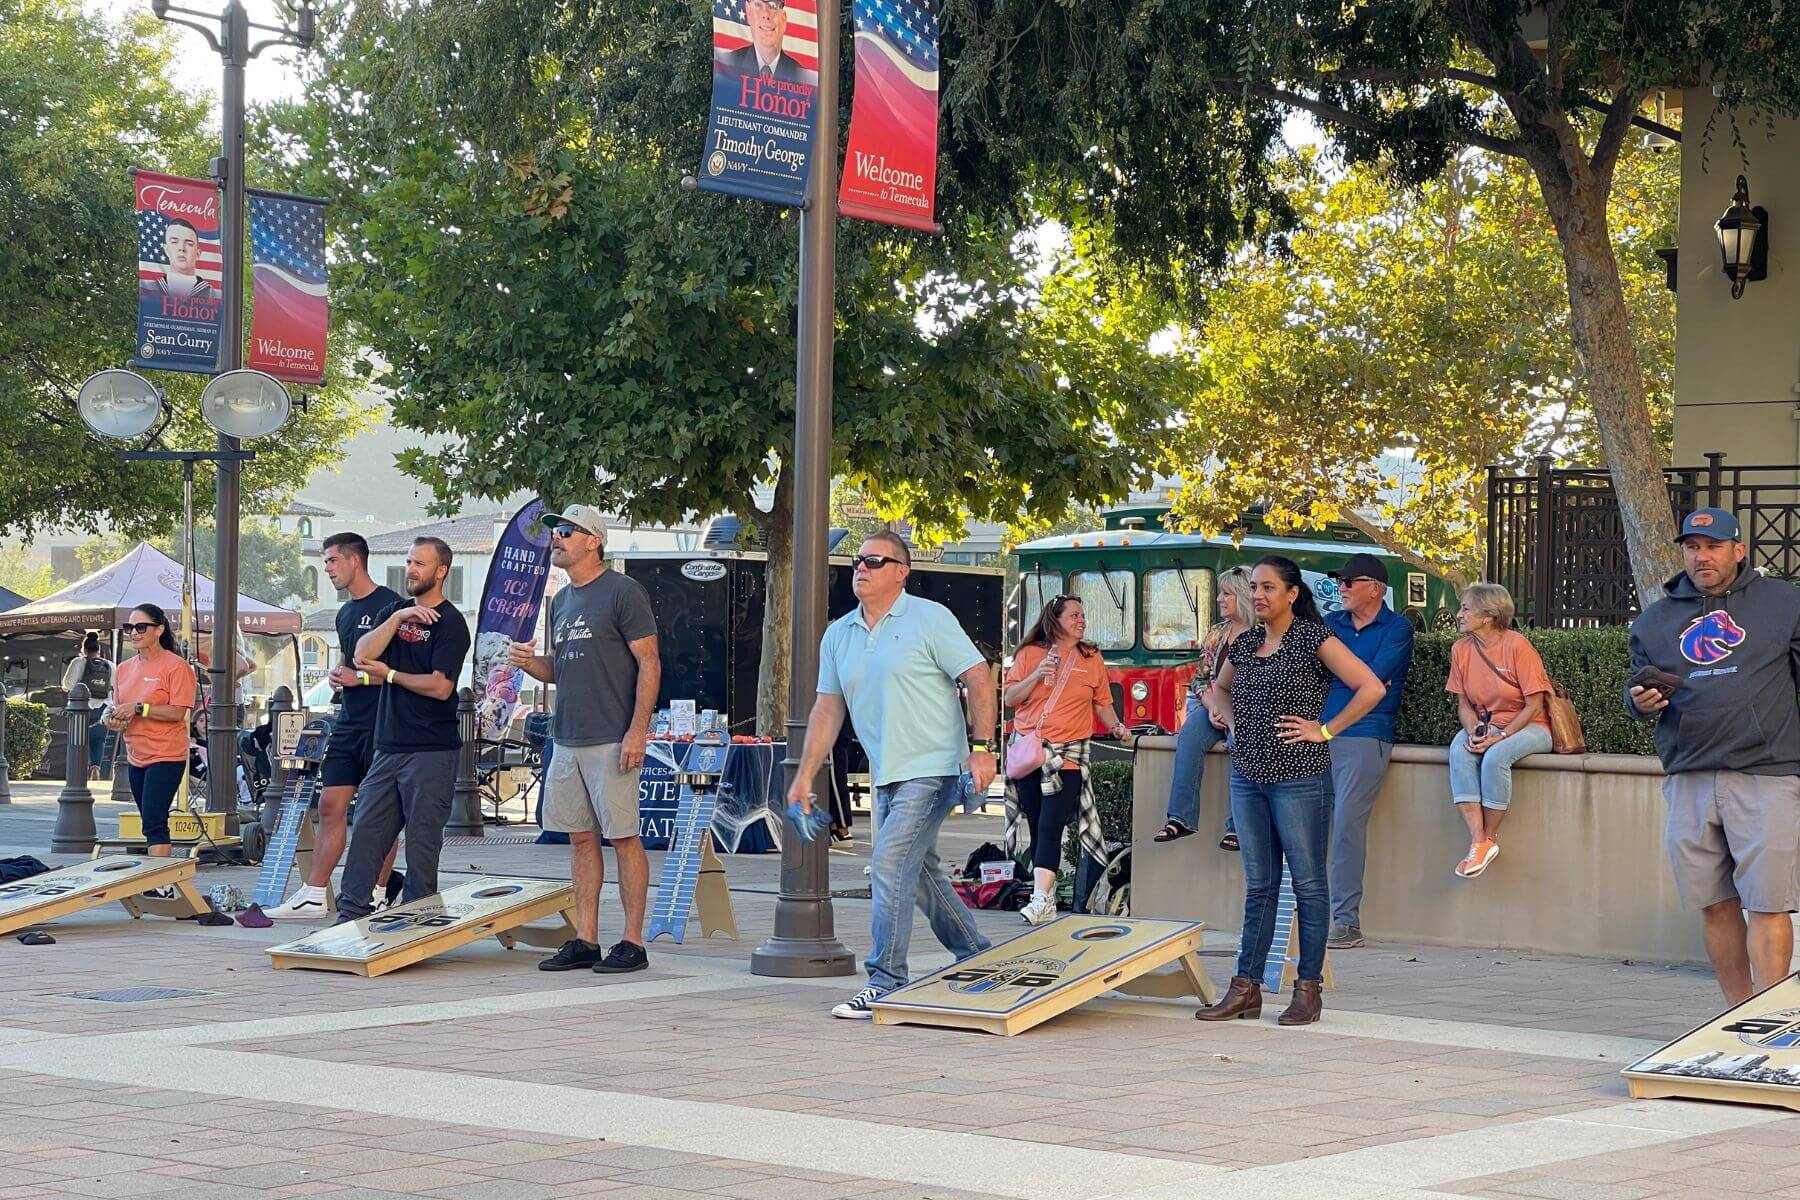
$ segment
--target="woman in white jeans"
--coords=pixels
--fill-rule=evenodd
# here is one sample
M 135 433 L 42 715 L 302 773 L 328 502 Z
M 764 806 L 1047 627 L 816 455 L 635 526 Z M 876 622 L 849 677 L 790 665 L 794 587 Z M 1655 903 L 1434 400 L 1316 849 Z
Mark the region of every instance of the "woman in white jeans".
M 1448 748 L 1452 799 L 1468 826 L 1471 847 L 1455 869 L 1457 876 L 1471 879 L 1485 871 L 1499 853 L 1498 831 L 1512 800 L 1512 766 L 1525 755 L 1549 752 L 1553 745 L 1544 704 L 1552 686 L 1537 651 L 1523 635 L 1510 628 L 1515 603 L 1503 585 L 1478 582 L 1462 592 L 1458 621 L 1465 636 L 1453 645 L 1446 690 L 1457 695 L 1461 729 Z

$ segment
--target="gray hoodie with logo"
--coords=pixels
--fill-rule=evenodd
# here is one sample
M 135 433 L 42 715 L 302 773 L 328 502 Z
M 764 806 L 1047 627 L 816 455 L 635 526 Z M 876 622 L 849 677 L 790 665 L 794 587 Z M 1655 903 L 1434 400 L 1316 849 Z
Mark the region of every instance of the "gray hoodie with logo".
M 1746 566 L 1722 596 L 1705 595 L 1684 572 L 1664 584 L 1664 596 L 1648 607 L 1630 626 L 1631 671 L 1650 664 L 1687 679 L 1657 720 L 1653 740 L 1666 773 L 1729 770 L 1759 775 L 1800 775 L 1800 586 L 1758 574 Z M 1628 683 L 1624 700 L 1628 712 L 1644 720 L 1631 703 Z

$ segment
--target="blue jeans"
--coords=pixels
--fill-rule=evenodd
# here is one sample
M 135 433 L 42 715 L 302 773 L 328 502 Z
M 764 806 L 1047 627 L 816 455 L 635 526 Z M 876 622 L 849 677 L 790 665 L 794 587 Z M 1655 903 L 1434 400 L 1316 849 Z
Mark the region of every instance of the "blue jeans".
M 870 983 L 885 992 L 906 984 L 914 903 L 924 912 L 938 941 L 960 959 L 989 948 L 990 942 L 978 931 L 967 909 L 940 869 L 936 846 L 940 825 L 959 797 L 958 776 L 916 778 L 876 787 L 874 802 L 874 843 L 871 868 L 871 951 L 865 963 Z
M 1233 769 L 1230 779 L 1231 806 L 1239 838 L 1246 883 L 1245 915 L 1235 975 L 1261 982 L 1274 934 L 1284 855 L 1291 873 L 1299 928 L 1298 979 L 1321 981 L 1328 930 L 1330 906 L 1327 869 L 1332 819 L 1333 795 L 1329 772 L 1294 781 L 1268 784 L 1251 781 Z
M 1173 777 L 1167 815 L 1169 820 L 1179 822 L 1190 830 L 1198 828 L 1201 785 L 1207 752 L 1224 737 L 1224 731 L 1215 728 L 1199 698 L 1190 692 L 1187 701 L 1186 716 L 1178 735 L 1173 768 Z
M 1466 731 L 1459 731 L 1449 746 L 1448 756 L 1453 803 L 1479 803 L 1483 808 L 1503 811 L 1509 808 L 1513 790 L 1512 767 L 1520 758 L 1532 754 L 1549 752 L 1552 748 L 1552 738 L 1547 726 L 1534 724 L 1510 735 L 1479 755 L 1468 751 Z

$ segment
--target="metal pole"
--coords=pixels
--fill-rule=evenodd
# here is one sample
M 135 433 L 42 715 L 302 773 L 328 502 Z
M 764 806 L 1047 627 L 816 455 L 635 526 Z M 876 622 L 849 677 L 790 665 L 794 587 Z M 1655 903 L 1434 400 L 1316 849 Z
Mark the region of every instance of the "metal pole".
M 65 783 L 57 798 L 58 810 L 50 850 L 55 853 L 86 853 L 94 850 L 97 834 L 94 817 L 94 800 L 88 785 L 88 753 L 87 727 L 90 702 L 85 684 L 77 682 L 68 694 L 66 710 L 67 732 L 65 762 Z
M 6 742 L 8 703 L 6 688 L 4 682 L 0 680 L 0 805 L 13 803 L 10 791 L 10 764 L 6 749 Z
M 832 394 L 838 132 L 840 0 L 819 0 L 817 11 L 819 70 L 808 202 L 800 217 L 800 268 L 794 457 L 792 645 L 784 781 L 795 779 L 817 675 L 819 643 L 825 624 L 828 579 L 825 538 L 828 515 Z M 828 838 L 805 842 L 791 832 L 782 839 L 782 872 L 772 937 L 753 953 L 752 974 L 779 977 L 849 976 L 855 968 L 850 952 L 835 938 L 829 881 Z M 812 780 L 814 794 L 828 794 Z
M 268 711 L 271 738 L 268 754 L 270 761 L 270 776 L 262 795 L 254 797 L 258 804 L 265 833 L 271 831 L 279 816 L 279 803 L 289 772 L 281 764 L 283 760 L 279 750 L 279 737 L 283 715 L 296 709 L 294 694 L 286 685 L 280 685 L 273 696 Z
M 458 755 L 451 813 L 444 830 L 446 836 L 485 836 L 477 777 L 477 759 L 478 747 L 476 709 L 473 688 L 460 688 L 457 710 L 461 747 Z
M 221 115 L 223 136 L 220 166 L 224 187 L 221 242 L 223 306 L 220 372 L 234 371 L 243 367 L 243 281 L 245 193 L 245 68 L 250 56 L 249 15 L 240 0 L 230 0 L 219 19 L 224 70 Z M 215 513 L 215 591 L 210 674 L 212 683 L 208 728 L 208 760 L 212 763 L 235 763 L 238 732 L 235 637 L 237 622 L 241 462 L 228 458 L 217 462 Z M 234 773 L 227 770 L 209 774 L 207 811 L 227 814 L 227 832 L 235 835 L 237 802 Z M 239 449 L 238 439 L 219 434 L 218 449 L 227 453 Z

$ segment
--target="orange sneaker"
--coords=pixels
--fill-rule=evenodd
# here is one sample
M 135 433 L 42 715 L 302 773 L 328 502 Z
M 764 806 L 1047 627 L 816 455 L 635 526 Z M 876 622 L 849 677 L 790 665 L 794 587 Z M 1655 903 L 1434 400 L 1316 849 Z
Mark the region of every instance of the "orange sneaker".
M 1455 872 L 1459 877 L 1473 878 L 1481 874 L 1499 854 L 1500 850 L 1499 844 L 1493 840 L 1485 840 L 1471 845 L 1467 856 L 1456 865 Z

